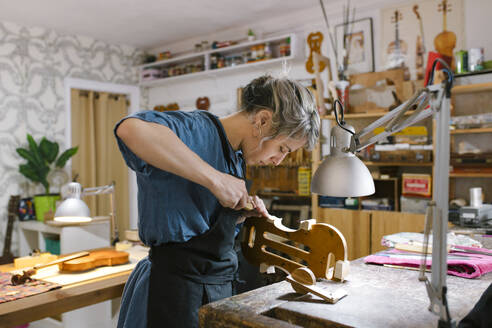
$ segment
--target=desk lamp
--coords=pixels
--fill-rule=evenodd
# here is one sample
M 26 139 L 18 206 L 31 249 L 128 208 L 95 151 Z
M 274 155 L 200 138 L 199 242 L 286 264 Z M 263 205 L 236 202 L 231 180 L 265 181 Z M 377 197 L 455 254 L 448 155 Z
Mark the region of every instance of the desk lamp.
M 81 191 L 82 189 L 80 184 L 76 182 L 72 182 L 67 185 L 67 197 L 57 208 L 54 216 L 54 220 L 59 222 L 72 223 L 77 223 L 88 222 L 92 221 L 89 208 L 81 198 Z
M 430 301 L 429 310 L 439 316 L 438 327 L 451 327 L 456 324 L 450 318 L 446 297 L 446 280 L 447 264 L 446 241 L 448 205 L 449 173 L 449 105 L 453 76 L 448 65 L 440 59 L 436 59 L 433 64 L 428 85 L 415 93 L 410 99 L 366 127 L 356 134 L 353 128 L 344 122 L 342 104 L 335 99 L 334 108 L 335 118 L 337 125 L 331 129 L 330 142 L 330 154 L 323 161 L 313 177 L 311 187 L 311 191 L 318 194 L 337 197 L 353 197 L 369 195 L 374 193 L 374 182 L 366 166 L 356 157 L 355 153 L 391 135 L 432 115 L 436 120 L 436 154 L 434 164 L 433 199 L 427 211 L 424 249 L 427 249 L 428 234 L 430 227 L 429 217 L 432 216 L 433 236 L 431 282 L 423 271 L 425 267 L 421 264 L 419 280 L 424 281 Z M 444 67 L 443 71 L 447 73 L 447 79 L 440 84 L 433 85 L 433 76 L 438 61 Z M 382 133 L 373 136 L 362 142 L 361 138 L 369 134 L 376 128 L 388 122 Z M 341 120 L 339 120 L 337 112 L 337 104 L 341 109 Z M 416 108 L 410 115 L 405 116 L 406 112 L 412 108 Z
M 109 216 L 111 225 L 112 236 L 112 243 L 117 242 L 119 237 L 118 230 L 116 223 L 115 204 L 115 197 L 114 193 L 115 191 L 114 182 L 108 185 L 89 188 L 84 188 L 82 193 L 81 190 L 81 184 L 74 182 L 68 183 L 68 196 L 56 209 L 54 220 L 56 221 L 70 223 L 80 223 L 93 221 L 92 220 L 89 209 L 85 202 L 81 200 L 81 196 L 94 196 L 102 194 L 110 194 L 110 212 Z

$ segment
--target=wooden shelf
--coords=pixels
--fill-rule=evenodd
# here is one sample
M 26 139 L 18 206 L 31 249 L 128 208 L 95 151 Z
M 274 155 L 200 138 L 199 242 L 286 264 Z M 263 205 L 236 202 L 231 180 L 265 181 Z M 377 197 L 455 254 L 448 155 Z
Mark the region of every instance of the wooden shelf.
M 464 134 L 483 133 L 492 133 L 492 128 L 474 128 L 470 129 L 460 129 L 450 130 L 450 134 Z
M 479 173 L 467 172 L 465 173 L 451 173 L 449 174 L 450 178 L 492 178 L 492 173 Z
M 477 83 L 479 84 L 462 85 L 453 87 L 451 91 L 454 95 L 458 94 L 462 94 L 471 93 L 477 92 L 492 91 L 492 83 Z
M 281 197 L 300 198 L 309 198 L 312 196 L 310 195 L 300 195 L 293 193 L 274 192 L 257 192 L 257 195 L 265 197 Z
M 431 162 L 420 163 L 402 162 L 377 162 L 367 161 L 363 161 L 363 163 L 367 166 L 430 166 L 428 167 L 433 166 L 433 163 Z
M 158 69 L 171 67 L 174 65 L 192 63 L 199 61 L 203 62 L 203 69 L 202 71 L 166 77 L 143 81 L 140 80 L 139 85 L 145 87 L 150 87 L 163 85 L 171 81 L 176 81 L 186 79 L 192 77 L 199 77 L 212 76 L 245 68 L 249 68 L 271 64 L 280 63 L 285 61 L 294 59 L 296 54 L 296 43 L 295 34 L 290 34 L 268 38 L 261 40 L 257 40 L 250 42 L 246 42 L 231 46 L 203 51 L 196 53 L 191 53 L 169 59 L 162 60 L 138 66 L 140 78 L 144 69 L 151 68 Z M 218 54 L 223 54 L 224 56 L 236 54 L 240 52 L 249 50 L 251 46 L 267 43 L 268 41 L 271 45 L 274 58 L 261 60 L 253 62 L 238 64 L 238 65 L 212 69 L 210 67 L 211 55 Z M 275 50 L 286 38 L 290 38 L 290 55 L 286 56 L 280 57 L 278 51 Z

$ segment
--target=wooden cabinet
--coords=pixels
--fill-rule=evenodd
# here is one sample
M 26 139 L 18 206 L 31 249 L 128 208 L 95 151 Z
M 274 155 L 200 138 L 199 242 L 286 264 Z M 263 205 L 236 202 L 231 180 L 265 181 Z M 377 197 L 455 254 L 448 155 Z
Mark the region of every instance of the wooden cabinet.
M 370 211 L 361 211 L 341 209 L 337 209 L 319 208 L 319 216 L 316 218 L 317 222 L 326 223 L 332 225 L 340 231 L 344 236 L 347 242 L 348 256 L 350 260 L 365 256 L 370 253 Z
M 485 197 L 484 203 L 492 203 L 492 164 L 490 160 L 492 152 L 492 145 L 490 141 L 492 137 L 492 124 L 489 119 L 483 119 L 484 115 L 492 115 L 492 82 L 478 83 L 478 76 L 473 79 L 456 78 L 456 85 L 452 90 L 452 121 L 459 117 L 469 119 L 456 122 L 450 131 L 450 145 L 451 156 L 455 158 L 450 174 L 450 199 L 463 198 L 469 203 L 469 189 L 475 187 L 481 187 Z M 481 80 L 490 80 L 490 74 L 484 74 L 489 78 Z M 478 115 L 483 116 L 480 120 Z M 462 160 L 462 164 L 457 163 Z
M 399 212 L 379 211 L 370 211 L 370 224 L 371 228 L 370 239 L 370 253 L 373 253 L 385 249 L 381 244 L 381 240 L 383 236 L 400 232 L 423 232 L 425 221 L 425 215 L 419 214 Z
M 381 245 L 381 238 L 385 235 L 401 232 L 422 232 L 424 228 L 425 216 L 421 214 L 405 213 L 386 211 L 372 211 L 324 208 L 319 208 L 318 213 L 317 222 L 327 223 L 337 228 L 344 236 L 347 242 L 348 254 L 349 260 L 353 260 L 384 249 Z

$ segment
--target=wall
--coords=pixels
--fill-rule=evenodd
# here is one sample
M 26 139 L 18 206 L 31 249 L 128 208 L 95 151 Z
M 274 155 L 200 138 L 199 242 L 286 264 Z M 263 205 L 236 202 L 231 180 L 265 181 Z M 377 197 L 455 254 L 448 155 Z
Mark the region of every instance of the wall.
M 253 69 L 246 69 L 213 77 L 202 77 L 198 79 L 186 79 L 147 90 L 149 97 L 149 110 L 155 105 L 176 102 L 184 109 L 193 109 L 196 98 L 208 95 L 211 101 L 211 111 L 219 115 L 225 115 L 236 111 L 236 89 L 244 85 L 253 78 L 265 72 L 279 74 L 283 68 L 279 65 Z M 174 53 L 179 53 L 190 49 L 196 43 L 206 40 L 210 43 L 214 40 L 237 40 L 239 35 L 245 36 L 248 28 L 252 28 L 261 36 L 271 36 L 294 32 L 299 35 L 300 42 L 304 42 L 310 32 L 321 31 L 325 37 L 322 47 L 322 53 L 332 55 L 327 32 L 320 7 L 316 7 L 294 12 L 289 15 L 278 17 L 273 15 L 268 21 L 256 21 L 250 26 L 244 26 L 190 39 L 184 40 L 177 43 L 165 45 L 148 50 L 154 53 L 169 50 Z M 485 58 L 492 59 L 492 40 L 483 31 L 491 30 L 492 24 L 487 14 L 492 11 L 492 2 L 488 0 L 463 0 L 464 40 L 459 40 L 458 45 L 467 49 L 476 46 L 485 47 Z M 381 13 L 383 9 L 417 3 L 421 1 L 395 0 L 357 0 L 350 2 L 357 6 L 356 18 L 372 17 L 373 21 L 374 53 L 376 70 L 383 70 L 382 55 L 379 49 L 383 47 L 381 40 L 382 28 Z M 341 15 L 344 1 L 329 2 L 324 1 L 330 23 L 332 27 L 342 22 Z M 304 63 L 307 50 L 305 48 L 298 60 L 290 63 L 290 77 L 298 79 L 313 78 L 305 71 Z M 432 40 L 436 35 L 426 35 L 427 39 Z M 435 0 L 436 9 L 439 1 Z
M 6 22 L 0 22 L 0 193 L 0 241 L 2 241 L 6 223 L 7 211 L 6 207 L 10 195 L 19 194 L 23 196 L 43 191 L 43 188 L 29 189 L 27 181 L 18 171 L 19 163 L 23 162 L 14 150 L 18 147 L 26 144 L 26 133 L 30 133 L 37 141 L 43 136 L 59 142 L 61 150 L 66 149 L 66 128 L 64 89 L 64 77 L 73 77 L 104 82 L 127 84 L 136 84 L 138 80 L 135 67 L 142 51 L 123 45 L 109 44 L 87 37 L 65 34 L 42 28 L 21 26 Z M 14 242 L 17 237 L 14 232 Z M 0 242 L 0 248 L 4 244 Z

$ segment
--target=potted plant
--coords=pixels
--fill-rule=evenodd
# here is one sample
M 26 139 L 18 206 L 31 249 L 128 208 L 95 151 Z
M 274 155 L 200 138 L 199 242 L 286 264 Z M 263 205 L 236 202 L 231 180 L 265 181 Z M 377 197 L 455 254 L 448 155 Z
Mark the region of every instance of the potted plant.
M 48 181 L 48 175 L 53 171 L 62 169 L 70 158 L 77 153 L 78 147 L 68 149 L 58 156 L 59 150 L 59 146 L 57 142 L 53 142 L 43 137 L 38 145 L 31 135 L 27 134 L 28 148 L 17 148 L 16 151 L 21 157 L 27 160 L 28 163 L 20 164 L 19 168 L 19 172 L 27 178 L 35 183 L 41 183 L 45 189 L 45 194 L 34 195 L 34 204 L 37 220 L 44 221 L 45 214 L 50 211 L 55 212 L 56 201 L 60 199 L 59 193 L 50 193 L 50 185 Z

